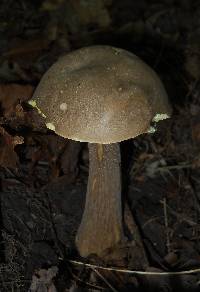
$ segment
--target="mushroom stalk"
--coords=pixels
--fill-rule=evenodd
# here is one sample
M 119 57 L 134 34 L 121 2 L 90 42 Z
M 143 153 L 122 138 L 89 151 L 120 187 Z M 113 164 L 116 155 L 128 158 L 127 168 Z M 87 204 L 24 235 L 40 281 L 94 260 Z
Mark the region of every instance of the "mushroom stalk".
M 94 254 L 101 256 L 105 253 L 106 250 L 112 248 L 124 240 L 124 236 L 122 222 L 121 184 L 121 175 L 120 164 L 121 160 L 120 155 L 120 147 L 118 143 L 112 144 L 89 144 L 89 174 L 86 198 L 85 208 L 81 223 L 76 238 L 76 242 L 80 255 L 84 257 Z

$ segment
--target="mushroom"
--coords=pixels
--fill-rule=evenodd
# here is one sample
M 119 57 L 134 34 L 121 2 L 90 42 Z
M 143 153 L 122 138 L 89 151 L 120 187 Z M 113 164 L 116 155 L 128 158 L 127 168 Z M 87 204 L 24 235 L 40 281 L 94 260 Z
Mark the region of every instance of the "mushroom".
M 171 110 L 166 92 L 160 80 L 154 71 L 139 58 L 135 55 L 123 49 L 107 46 L 91 46 L 74 51 L 60 58 L 44 75 L 35 91 L 33 98 L 30 102 L 46 120 L 46 126 L 60 136 L 78 141 L 88 142 L 89 152 L 89 174 L 85 206 L 81 223 L 76 236 L 76 245 L 81 256 L 86 257 L 93 254 L 101 257 L 109 250 L 124 242 L 125 238 L 123 224 L 121 193 L 120 150 L 119 142 L 152 131 L 151 122 L 157 122 L 170 116 Z

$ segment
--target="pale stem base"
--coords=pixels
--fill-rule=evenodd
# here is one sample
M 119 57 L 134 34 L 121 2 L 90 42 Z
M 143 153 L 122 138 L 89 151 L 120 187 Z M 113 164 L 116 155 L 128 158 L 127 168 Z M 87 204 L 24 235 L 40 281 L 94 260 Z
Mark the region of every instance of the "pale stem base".
M 124 240 L 124 236 L 122 224 L 122 214 L 121 191 L 121 170 L 120 165 L 121 161 L 120 154 L 120 146 L 117 144 L 89 144 L 89 174 L 86 198 L 85 208 L 80 226 L 76 238 L 76 245 L 81 256 L 86 257 L 93 254 L 97 255 L 101 257 L 105 251 L 114 247 Z

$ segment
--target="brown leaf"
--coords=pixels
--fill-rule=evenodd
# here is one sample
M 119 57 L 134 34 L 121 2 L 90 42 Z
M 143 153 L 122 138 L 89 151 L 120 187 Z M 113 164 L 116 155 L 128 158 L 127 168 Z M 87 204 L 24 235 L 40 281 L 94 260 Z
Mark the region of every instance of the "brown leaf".
M 196 122 L 198 123 L 194 123 L 192 127 L 192 135 L 193 141 L 197 143 L 198 145 L 200 142 L 200 122 Z
M 59 8 L 62 4 L 65 1 L 63 0 L 47 0 L 43 2 L 41 9 L 45 11 L 53 11 L 59 9 Z
M 76 141 L 70 140 L 68 140 L 68 142 L 60 158 L 61 162 L 61 168 L 64 174 L 75 176 L 76 176 L 78 169 L 78 164 L 79 154 L 81 150 L 81 143 Z
M 76 0 L 74 1 L 70 1 L 71 5 L 73 6 L 74 10 L 77 15 L 81 25 L 87 25 L 91 23 L 97 24 L 100 28 L 105 28 L 109 26 L 111 22 L 111 19 L 107 8 L 103 0 L 96 0 L 94 6 L 93 1 L 86 1 L 84 2 L 80 0 Z
M 35 272 L 35 273 L 32 278 L 32 282 L 30 287 L 29 292 L 56 292 L 57 290 L 55 286 L 54 287 L 53 279 L 56 275 L 58 271 L 58 268 L 55 266 L 45 270 L 47 269 L 41 269 Z
M 28 58 L 33 59 L 37 57 L 41 52 L 43 50 L 47 49 L 49 44 L 49 41 L 43 38 L 39 39 L 26 40 L 18 39 L 14 39 L 10 44 L 10 50 L 9 50 L 2 55 L 4 58 L 8 58 L 10 60 L 14 60 L 14 61 L 26 59 Z
M 23 138 L 18 136 L 13 137 L 6 132 L 4 128 L 0 127 L 0 165 L 4 167 L 16 168 L 18 161 L 18 157 L 15 151 L 14 152 L 14 147 L 18 144 L 24 143 L 23 142 Z
M 29 85 L 22 85 L 16 84 L 12 83 L 14 84 L 0 84 L 0 99 L 1 109 L 3 112 L 4 116 L 8 117 L 15 109 L 18 103 L 24 101 L 25 101 L 31 98 L 34 88 L 33 86 Z M 19 107 L 17 110 L 19 111 Z

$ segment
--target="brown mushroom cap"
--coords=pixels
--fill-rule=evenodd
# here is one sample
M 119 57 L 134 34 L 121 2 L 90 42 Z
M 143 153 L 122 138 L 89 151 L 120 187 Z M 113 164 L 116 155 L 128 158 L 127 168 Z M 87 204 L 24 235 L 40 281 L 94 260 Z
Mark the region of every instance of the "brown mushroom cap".
M 47 126 L 63 137 L 86 142 L 107 144 L 117 142 L 135 137 L 149 130 L 150 124 L 153 118 L 157 116 L 161 119 L 167 118 L 171 112 L 166 92 L 160 80 L 154 71 L 140 59 L 133 54 L 125 50 L 107 46 L 93 46 L 80 49 L 72 52 L 62 57 L 45 73 L 34 94 L 33 99 L 31 104 L 36 106 L 39 112 L 45 116 Z

